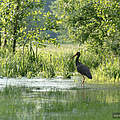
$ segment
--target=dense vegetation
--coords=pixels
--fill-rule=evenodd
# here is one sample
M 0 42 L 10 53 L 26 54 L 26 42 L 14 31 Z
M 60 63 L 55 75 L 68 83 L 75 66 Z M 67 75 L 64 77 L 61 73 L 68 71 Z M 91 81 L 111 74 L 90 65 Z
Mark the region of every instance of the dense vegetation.
M 80 44 L 87 44 L 92 50 L 96 51 L 96 54 L 101 54 L 101 52 L 108 51 L 106 52 L 110 51 L 114 52 L 114 54 L 120 55 L 119 50 L 120 50 L 119 46 L 120 44 L 119 40 L 120 40 L 119 32 L 120 33 L 119 29 L 120 27 L 119 20 L 120 22 L 119 6 L 119 2 L 116 0 L 85 0 L 87 1 L 81 0 L 75 0 L 77 1 L 71 0 L 58 0 L 54 2 L 52 7 L 53 11 L 53 14 L 58 17 L 59 21 L 60 26 L 61 24 L 62 30 L 63 30 L 67 32 L 67 34 L 65 34 L 64 39 L 74 40 L 80 42 Z M 61 34 L 63 35 L 65 32 L 62 31 Z
M 81 0 L 59 0 L 53 1 L 51 7 L 51 11 L 45 11 L 44 8 L 47 2 L 40 0 L 34 0 L 34 2 L 30 0 L 24 1 L 25 0 L 18 1 L 20 0 L 3 0 L 0 5 L 0 30 L 1 28 L 0 37 L 0 59 L 1 63 L 0 68 L 0 76 L 13 77 L 20 77 L 25 76 L 29 78 L 32 77 L 41 77 L 41 76 L 50 78 L 61 75 L 68 78 L 74 74 L 75 70 L 74 60 L 70 61 L 70 57 L 77 51 L 81 51 L 81 62 L 85 64 L 90 67 L 94 78 L 92 81 L 100 81 L 119 82 L 120 78 L 120 34 L 119 36 L 120 30 L 119 31 L 120 26 L 119 21 L 120 21 L 119 6 L 119 2 L 116 0 L 85 0 L 87 1 Z M 52 31 L 57 34 L 57 38 L 51 38 L 47 31 Z

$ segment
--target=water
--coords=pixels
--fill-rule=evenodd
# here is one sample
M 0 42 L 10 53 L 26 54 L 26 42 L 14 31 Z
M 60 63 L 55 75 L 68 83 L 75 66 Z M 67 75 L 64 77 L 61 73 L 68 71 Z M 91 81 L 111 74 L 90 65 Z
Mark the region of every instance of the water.
M 91 84 L 87 84 L 86 83 L 84 87 L 81 87 L 81 81 L 76 81 L 74 78 L 70 79 L 63 79 L 59 77 L 60 78 L 52 79 L 25 79 L 27 78 L 17 79 L 12 78 L 10 79 L 4 78 L 0 78 L 0 87 L 1 91 L 0 96 L 0 120 L 82 120 L 113 120 L 116 118 L 113 118 L 113 113 L 120 113 L 120 86 L 118 85 L 109 85 Z

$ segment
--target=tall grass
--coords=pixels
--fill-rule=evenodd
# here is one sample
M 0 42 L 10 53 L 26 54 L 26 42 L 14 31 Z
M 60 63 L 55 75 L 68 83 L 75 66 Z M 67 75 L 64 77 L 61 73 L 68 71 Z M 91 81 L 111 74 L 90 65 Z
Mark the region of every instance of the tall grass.
M 65 77 L 70 77 L 69 73 L 72 72 L 74 72 L 74 62 L 69 60 L 72 55 L 72 53 L 67 51 L 63 53 L 63 52 L 60 51 L 61 48 L 54 47 L 53 52 L 52 53 L 51 49 L 39 49 L 39 53 L 37 56 L 33 53 L 35 52 L 30 52 L 26 49 L 24 52 L 24 55 L 22 49 L 18 49 L 18 50 L 15 55 L 9 53 L 9 51 L 5 51 L 1 49 L 0 51 L 1 55 L 1 63 L 0 76 L 7 77 L 20 77 L 25 76 L 29 78 L 34 77 L 44 77 L 51 78 L 56 76 L 61 75 Z
M 23 53 L 23 50 L 19 48 L 16 53 L 15 55 L 14 55 L 7 50 L 5 49 L 0 49 L 0 55 L 1 53 L 0 59 L 1 63 L 0 70 L 0 76 L 7 77 L 20 77 L 25 76 L 29 78 L 34 77 L 41 77 L 52 78 L 58 76 L 62 76 L 65 78 L 70 78 L 76 70 L 75 65 L 75 61 L 70 59 L 77 51 L 81 50 L 81 52 L 80 61 L 84 64 L 88 66 L 91 70 L 93 76 L 93 80 L 87 81 L 90 82 L 114 82 L 118 82 L 120 79 L 119 57 L 115 56 L 111 53 L 110 55 L 107 55 L 107 52 L 104 56 L 103 52 L 101 55 L 87 50 L 86 51 L 85 46 L 81 47 L 81 48 L 77 45 L 70 45 L 64 44 L 66 45 L 61 45 L 60 47 L 51 45 L 50 47 L 43 48 L 39 48 L 37 52 L 34 50 L 31 52 L 26 48 Z M 37 54 L 37 55 L 35 54 L 36 52 Z

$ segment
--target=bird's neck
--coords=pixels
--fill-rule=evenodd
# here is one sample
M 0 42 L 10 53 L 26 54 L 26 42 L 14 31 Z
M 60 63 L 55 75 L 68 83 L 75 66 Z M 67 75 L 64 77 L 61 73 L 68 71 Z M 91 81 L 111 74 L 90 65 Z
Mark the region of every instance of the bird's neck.
M 80 65 L 79 59 L 80 55 L 78 55 L 76 59 L 76 67 L 79 63 Z

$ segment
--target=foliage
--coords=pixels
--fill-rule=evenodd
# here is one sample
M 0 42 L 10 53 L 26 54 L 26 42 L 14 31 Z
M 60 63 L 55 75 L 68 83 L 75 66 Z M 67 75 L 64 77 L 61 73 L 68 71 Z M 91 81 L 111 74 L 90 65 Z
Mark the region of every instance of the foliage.
M 33 1 L 29 0 L 26 1 L 22 0 L 12 0 L 14 1 L 8 0 L 9 1 L 3 0 L 0 5 L 0 17 L 1 15 L 0 22 L 1 34 L 2 44 L 4 44 L 4 46 L 8 45 L 8 46 L 13 48 L 13 52 L 15 52 L 16 44 L 18 48 L 20 46 L 25 46 L 26 44 L 30 46 L 30 49 L 34 44 L 35 46 L 40 45 L 46 42 L 46 43 L 50 43 L 50 42 L 54 43 L 55 41 L 55 39 L 48 39 L 50 38 L 48 34 L 44 31 L 53 29 L 49 26 L 54 26 L 49 24 L 52 22 L 50 21 L 54 18 L 50 16 L 50 12 L 45 13 L 43 8 L 45 5 L 45 1 L 41 0 L 37 0 Z
M 119 7 L 119 2 L 115 0 L 90 0 L 85 1 L 83 0 L 75 0 L 77 1 L 71 0 L 56 0 L 53 4 L 53 6 L 51 7 L 55 16 L 58 16 L 59 22 L 60 20 L 59 24 L 67 33 L 64 39 L 68 39 L 78 41 L 80 42 L 80 44 L 88 42 L 86 43 L 90 44 L 91 49 L 93 49 L 99 54 L 100 54 L 99 51 L 107 49 L 108 51 L 110 50 L 114 51 L 115 54 L 119 54 L 120 49 L 118 49 L 120 45 L 119 39 L 120 40 L 119 36 L 120 30 L 119 31 L 120 26 L 119 22 L 120 20 Z
M 63 58 L 63 63 L 64 61 L 63 66 L 63 77 L 66 78 L 71 78 L 71 75 L 72 77 L 74 70 L 75 72 L 75 67 L 73 59 L 72 61 L 71 58 L 73 55 L 72 53 L 68 53 L 70 54 L 65 54 Z

